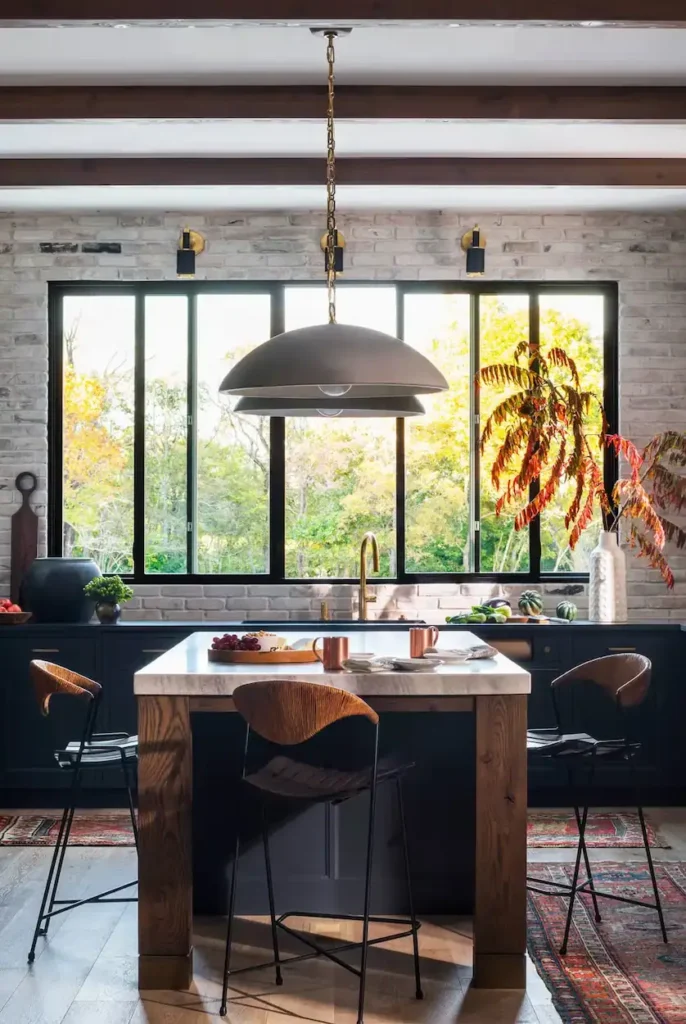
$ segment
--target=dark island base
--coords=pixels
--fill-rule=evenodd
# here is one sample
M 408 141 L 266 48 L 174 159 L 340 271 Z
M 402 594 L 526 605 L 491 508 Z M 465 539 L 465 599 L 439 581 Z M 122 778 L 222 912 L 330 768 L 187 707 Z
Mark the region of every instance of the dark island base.
M 475 823 L 475 742 L 473 714 L 382 714 L 381 753 L 415 765 L 406 776 L 404 791 L 416 910 L 424 914 L 451 913 L 469 914 L 473 911 Z M 367 794 L 337 806 L 274 805 L 271 844 L 277 912 L 294 909 L 334 913 L 361 913 L 368 814 Z M 195 913 L 226 914 L 228 899 L 228 881 L 233 855 L 240 769 L 245 727 L 237 715 L 193 715 L 194 783 L 193 861 Z M 379 787 L 374 855 L 373 913 L 408 913 L 395 791 L 393 786 Z M 239 866 L 237 908 L 238 914 L 267 914 L 268 909 L 259 817 L 247 807 L 243 810 L 242 851 Z M 370 738 L 361 722 L 342 722 L 326 731 L 317 754 L 325 762 L 332 752 L 354 766 L 363 756 Z

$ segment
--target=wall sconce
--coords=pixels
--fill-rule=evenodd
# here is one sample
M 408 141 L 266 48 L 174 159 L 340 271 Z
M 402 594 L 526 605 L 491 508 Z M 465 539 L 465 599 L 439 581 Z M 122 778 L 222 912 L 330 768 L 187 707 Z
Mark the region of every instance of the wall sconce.
M 485 272 L 485 251 L 486 241 L 481 234 L 478 224 L 473 230 L 464 234 L 461 241 L 461 248 L 466 254 L 466 270 L 467 276 L 482 276 Z
M 196 255 L 202 253 L 205 248 L 205 240 L 203 236 L 197 232 L 189 229 L 184 229 L 178 244 L 176 266 L 176 272 L 178 277 L 189 278 L 195 276 L 195 267 Z
M 336 244 L 334 248 L 334 271 L 338 274 L 343 273 L 343 252 L 346 243 L 344 237 L 340 231 L 336 231 Z M 328 246 L 328 231 L 320 238 L 320 247 L 324 255 L 324 270 L 328 271 L 328 258 L 327 254 Z

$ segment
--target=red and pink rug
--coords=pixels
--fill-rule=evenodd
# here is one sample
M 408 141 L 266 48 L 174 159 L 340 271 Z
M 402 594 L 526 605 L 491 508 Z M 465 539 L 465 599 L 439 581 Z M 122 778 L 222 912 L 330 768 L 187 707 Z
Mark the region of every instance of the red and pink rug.
M 97 813 L 81 811 L 75 817 L 70 840 L 70 845 L 91 846 L 134 846 L 128 811 L 116 811 Z M 642 848 L 642 840 L 638 818 L 635 812 L 614 811 L 610 812 L 591 812 L 587 828 L 587 844 L 589 848 Z M 59 830 L 60 813 L 54 815 L 0 814 L 0 845 L 19 846 L 53 846 Z M 533 810 L 529 812 L 528 835 L 529 848 L 575 848 L 578 840 L 578 830 L 573 813 L 564 811 L 545 811 Z M 670 848 L 661 835 L 649 824 L 648 829 L 651 846 L 658 848 Z
M 591 811 L 588 818 L 586 833 L 586 840 L 588 848 L 643 848 L 643 842 L 638 814 L 630 811 Z M 565 811 L 530 810 L 528 824 L 528 847 L 533 848 L 576 848 L 578 841 L 578 828 L 574 813 Z M 647 828 L 651 848 L 669 848 L 669 844 L 648 822 Z
M 605 899 L 601 901 L 602 924 L 595 923 L 589 897 L 583 896 L 576 905 L 567 956 L 561 957 L 558 952 L 564 928 L 568 900 L 529 892 L 528 919 L 529 952 L 550 991 L 557 1010 L 564 1024 L 686 1024 L 686 864 L 658 863 L 656 869 L 669 940 L 667 945 L 661 939 L 657 912 Z M 602 863 L 592 869 L 597 888 L 645 900 L 653 900 L 651 881 L 645 862 L 629 864 Z M 571 879 L 572 864 L 536 864 L 536 874 L 560 882 Z
M 122 811 L 103 812 L 98 814 L 76 811 L 70 835 L 70 845 L 79 846 L 133 846 L 134 842 L 130 819 L 128 812 Z M 54 816 L 21 814 L 17 815 L 0 814 L 0 845 L 13 846 L 54 846 L 59 832 L 61 813 Z

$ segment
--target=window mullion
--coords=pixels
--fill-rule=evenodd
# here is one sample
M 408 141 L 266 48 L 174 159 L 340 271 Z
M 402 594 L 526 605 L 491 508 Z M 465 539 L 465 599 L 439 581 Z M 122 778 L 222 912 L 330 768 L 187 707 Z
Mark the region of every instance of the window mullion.
M 475 289 L 470 296 L 470 376 L 471 380 L 470 397 L 470 480 L 469 493 L 470 515 L 470 571 L 480 572 L 481 549 L 480 518 L 480 453 L 479 449 L 480 433 L 480 402 L 479 393 L 476 383 L 476 375 L 480 367 L 480 294 Z
M 145 575 L 145 404 L 146 388 L 145 365 L 145 299 L 141 289 L 137 289 L 135 296 L 135 341 L 134 364 L 134 438 L 133 539 L 133 566 L 135 579 L 143 579 Z
M 396 421 L 396 513 L 395 517 L 396 551 L 396 580 L 401 581 L 405 580 L 406 566 L 406 457 L 405 453 L 406 433 L 405 420 L 399 417 Z M 404 322 L 405 300 L 404 289 L 396 286 L 396 335 L 400 340 L 404 340 Z
M 541 531 L 540 514 L 529 523 L 529 551 L 530 573 L 534 579 L 540 579 L 541 561 Z M 532 289 L 529 295 L 529 341 L 532 351 L 540 351 L 540 307 L 538 291 Z M 534 479 L 529 486 L 529 501 L 533 500 L 539 492 L 540 486 L 540 479 Z
M 284 417 L 271 417 L 270 422 L 269 505 L 269 578 L 276 582 L 283 582 L 285 578 L 285 442 L 286 426 Z M 285 299 L 284 284 L 275 285 L 271 293 L 271 337 L 285 332 Z
M 187 299 L 187 436 L 187 517 L 187 573 L 197 573 L 198 520 L 197 513 L 197 300 L 196 291 L 190 290 Z

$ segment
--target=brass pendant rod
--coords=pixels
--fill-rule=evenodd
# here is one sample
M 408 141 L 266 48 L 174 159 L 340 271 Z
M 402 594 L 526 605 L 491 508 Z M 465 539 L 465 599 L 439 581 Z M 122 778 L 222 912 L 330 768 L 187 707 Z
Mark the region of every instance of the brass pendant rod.
M 335 250 L 337 238 L 335 193 L 336 189 L 335 162 L 334 88 L 334 67 L 335 59 L 334 40 L 337 34 L 332 31 L 326 33 L 327 43 L 328 81 L 326 181 L 327 199 L 327 250 L 326 261 L 329 323 L 336 323 L 336 291 Z

